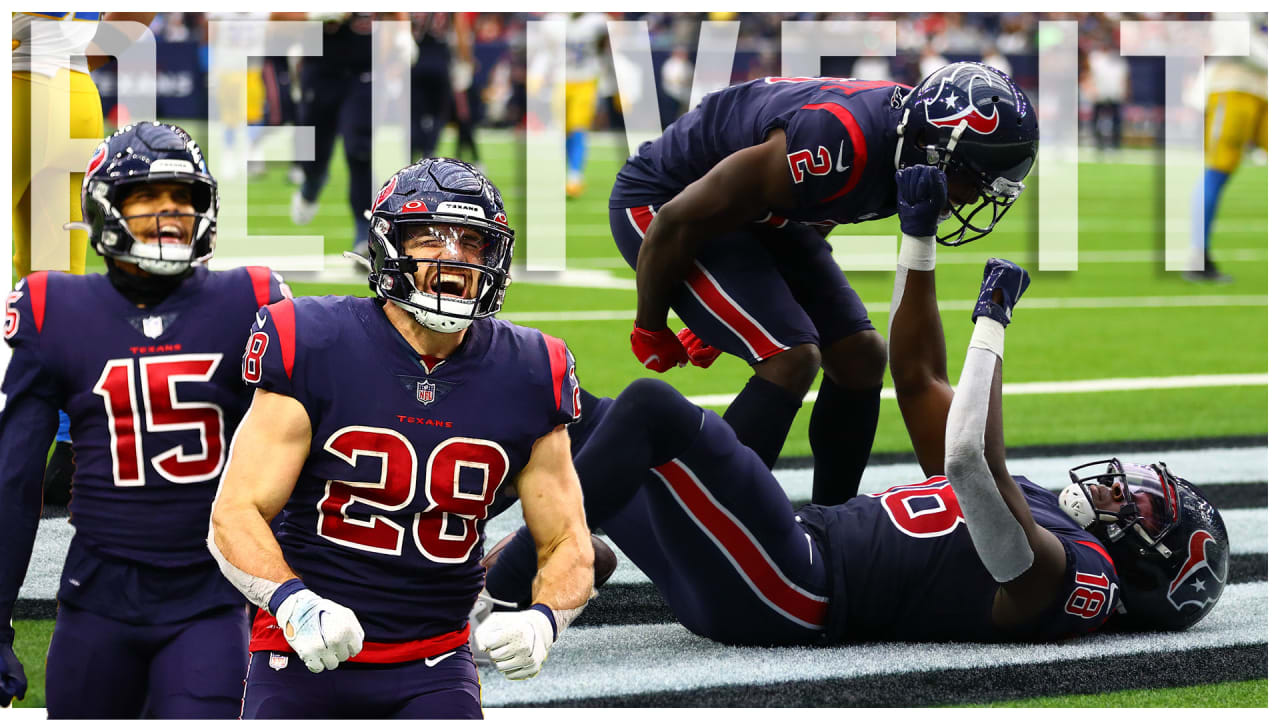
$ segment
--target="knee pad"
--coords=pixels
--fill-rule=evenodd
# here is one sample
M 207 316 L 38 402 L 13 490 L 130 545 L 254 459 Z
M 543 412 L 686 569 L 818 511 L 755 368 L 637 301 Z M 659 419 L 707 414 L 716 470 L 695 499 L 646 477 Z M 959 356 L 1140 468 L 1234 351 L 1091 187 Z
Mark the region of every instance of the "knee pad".
M 633 382 L 617 396 L 608 414 L 614 426 L 630 433 L 647 435 L 655 456 L 674 457 L 686 447 L 702 426 L 703 410 L 690 402 L 675 389 L 663 381 L 653 378 L 643 378 Z

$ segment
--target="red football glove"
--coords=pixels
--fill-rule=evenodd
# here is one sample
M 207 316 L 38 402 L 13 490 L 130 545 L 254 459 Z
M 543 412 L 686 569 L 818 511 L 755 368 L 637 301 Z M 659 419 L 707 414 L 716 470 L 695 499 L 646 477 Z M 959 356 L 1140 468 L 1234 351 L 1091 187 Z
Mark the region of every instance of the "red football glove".
M 668 327 L 655 332 L 634 327 L 631 336 L 631 344 L 633 352 L 637 358 L 646 368 L 662 373 L 678 365 L 683 367 L 689 359 L 680 341 Z
M 719 357 L 722 351 L 707 344 L 695 335 L 687 326 L 678 333 L 677 337 L 683 346 L 692 364 L 698 367 L 707 368 Z

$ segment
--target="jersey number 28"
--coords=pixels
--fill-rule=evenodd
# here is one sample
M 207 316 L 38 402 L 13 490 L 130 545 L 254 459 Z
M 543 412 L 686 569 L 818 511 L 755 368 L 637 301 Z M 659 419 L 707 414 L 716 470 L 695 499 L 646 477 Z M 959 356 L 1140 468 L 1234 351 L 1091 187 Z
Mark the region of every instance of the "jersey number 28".
M 412 504 L 417 490 L 418 458 L 414 447 L 402 434 L 390 429 L 351 425 L 332 434 L 325 444 L 325 449 L 354 468 L 360 456 L 376 457 L 382 462 L 379 482 L 328 481 L 319 506 L 318 535 L 338 544 L 379 554 L 400 555 L 404 544 L 405 526 L 383 515 L 369 514 L 367 520 L 349 516 L 347 510 L 354 502 L 390 512 L 402 510 Z M 439 563 L 454 564 L 466 562 L 479 538 L 478 523 L 487 516 L 488 508 L 509 469 L 509 459 L 501 446 L 488 440 L 454 437 L 438 444 L 426 460 L 424 489 L 428 508 L 412 516 L 413 543 L 424 557 Z

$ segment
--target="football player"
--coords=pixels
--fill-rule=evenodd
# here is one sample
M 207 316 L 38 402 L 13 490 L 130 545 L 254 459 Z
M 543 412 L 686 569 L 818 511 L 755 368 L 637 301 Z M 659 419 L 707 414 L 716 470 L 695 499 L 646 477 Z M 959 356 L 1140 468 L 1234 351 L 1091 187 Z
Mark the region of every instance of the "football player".
M 14 350 L 1 390 L 8 399 L 0 415 L 0 619 L 0 705 L 25 692 L 23 672 L 10 653 L 14 634 L 9 621 L 26 571 L 41 514 L 40 479 L 60 407 L 71 416 L 76 465 L 70 511 L 75 532 L 63 568 L 57 618 L 47 659 L 46 698 L 50 717 L 231 716 L 237 714 L 247 648 L 248 618 L 242 596 L 223 578 L 204 544 L 204 530 L 233 429 L 250 404 L 251 394 L 241 381 L 236 361 L 244 348 L 243 323 L 261 306 L 287 296 L 287 287 L 263 266 L 211 273 L 203 264 L 213 252 L 218 205 L 217 188 L 198 145 L 179 127 L 148 122 L 125 127 L 101 143 L 87 166 L 81 207 L 93 248 L 105 258 L 108 273 L 79 276 L 58 272 L 33 272 L 7 296 L 3 337 Z
M 706 367 L 724 350 L 752 364 L 754 375 L 724 414 L 746 444 L 759 449 L 766 465 L 772 466 L 819 366 L 824 372 L 808 431 L 815 462 L 814 501 L 839 504 L 855 494 L 874 439 L 886 355 L 884 340 L 875 332 L 862 302 L 835 261 L 825 236 L 835 225 L 884 218 L 898 212 L 893 174 L 896 169 L 923 163 L 943 169 L 950 183 L 950 201 L 941 210 L 956 215 L 957 227 L 937 240 L 949 246 L 969 242 L 990 232 L 1019 195 L 1037 152 L 1038 130 L 1034 109 L 1021 91 L 1001 72 L 977 63 L 952 63 L 933 73 L 913 89 L 896 83 L 824 78 L 764 78 L 710 94 L 653 142 L 645 143 L 618 174 L 609 203 L 615 244 L 636 271 L 638 295 L 631 349 L 646 367 L 661 372 L 689 362 Z M 905 235 L 934 237 L 939 218 L 933 216 L 902 226 Z M 666 327 L 668 309 L 674 309 L 689 327 L 678 336 Z
M 88 12 L 13 12 L 12 16 L 13 108 L 12 140 L 15 151 L 12 164 L 13 254 L 14 277 L 19 280 L 31 272 L 31 231 L 32 127 L 42 132 L 52 112 L 70 112 L 70 138 L 98 138 L 103 136 L 102 104 L 89 71 L 107 63 L 106 56 L 92 55 L 100 18 L 107 21 L 133 21 L 147 26 L 156 13 Z M 45 471 L 46 502 L 66 505 L 73 468 L 68 416 L 60 412 L 55 444 Z M 71 230 L 69 270 L 72 274 L 83 275 L 88 238 L 84 230 Z M 80 197 L 83 174 L 69 174 L 68 205 L 61 210 L 75 223 L 81 222 Z M 54 27 L 55 45 L 38 54 L 32 41 L 33 23 L 45 23 Z
M 368 222 L 364 214 L 372 181 L 372 36 L 374 15 L 380 15 L 390 20 L 408 21 L 408 13 L 315 13 L 273 12 L 271 18 L 277 20 L 322 20 L 324 31 L 323 55 L 303 57 L 300 62 L 301 97 L 298 107 L 300 123 L 315 127 L 315 152 L 313 160 L 298 163 L 303 168 L 304 181 L 291 200 L 291 219 L 298 225 L 308 225 L 319 210 L 319 196 L 326 183 L 335 141 L 340 134 L 348 167 L 348 200 L 354 222 L 353 246 L 360 254 L 368 232 Z M 412 38 L 406 34 L 403 39 L 412 47 Z
M 913 353 L 890 352 L 896 387 L 925 479 L 833 506 L 812 504 L 793 511 L 789 499 L 755 452 L 738 442 L 730 425 L 655 379 L 638 380 L 616 397 L 575 459 L 582 481 L 589 522 L 600 527 L 653 581 L 682 624 L 699 635 L 727 643 L 774 644 L 878 640 L 1043 641 L 1090 632 L 1109 622 L 1126 629 L 1184 629 L 1198 622 L 1217 603 L 1228 576 L 1228 538 L 1221 516 L 1196 488 L 1160 463 L 1144 465 L 1108 460 L 1070 469 L 1071 484 L 1057 496 L 1005 468 L 1001 390 L 1004 336 L 1013 307 L 1030 283 L 1024 270 L 1006 261 L 989 260 L 973 315 L 975 328 L 955 395 L 946 378 L 945 347 L 934 294 L 933 238 L 912 238 L 899 256 L 899 287 L 891 312 L 891 349 L 902 343 Z M 910 212 L 934 212 L 946 203 L 945 177 L 937 168 L 917 166 L 899 172 L 900 206 Z M 524 547 L 513 540 L 496 559 L 487 592 L 508 602 L 520 592 L 505 564 L 509 551 Z
M 1206 88 L 1209 94 L 1205 114 L 1205 170 L 1203 178 L 1203 207 L 1199 219 L 1202 226 L 1193 230 L 1193 241 L 1204 254 L 1204 269 L 1185 273 L 1186 278 L 1194 281 L 1231 282 L 1231 276 L 1221 271 L 1210 256 L 1211 232 L 1222 192 L 1228 180 L 1238 167 L 1244 154 L 1250 145 L 1266 150 L 1268 113 L 1267 102 L 1267 19 L 1265 13 L 1250 13 L 1250 55 L 1237 57 L 1230 56 L 1211 58 L 1206 69 Z M 1215 13 L 1216 19 L 1224 19 L 1229 13 Z
M 592 583 L 592 552 L 565 426 L 579 416 L 575 362 L 564 341 L 493 318 L 504 302 L 514 241 L 498 190 L 472 166 L 455 160 L 424 159 L 389 178 L 372 207 L 369 283 L 377 298 L 307 298 L 268 306 L 253 325 L 241 369 L 257 393 L 234 445 L 212 516 L 209 544 L 228 577 L 260 609 L 253 624 L 243 717 L 481 717 L 478 680 L 468 643 L 468 613 L 482 587 L 483 524 L 500 489 L 514 483 L 538 554 L 531 609 L 495 616 L 476 629 L 479 642 L 505 674 L 517 680 L 537 674 L 551 645 L 586 604 Z

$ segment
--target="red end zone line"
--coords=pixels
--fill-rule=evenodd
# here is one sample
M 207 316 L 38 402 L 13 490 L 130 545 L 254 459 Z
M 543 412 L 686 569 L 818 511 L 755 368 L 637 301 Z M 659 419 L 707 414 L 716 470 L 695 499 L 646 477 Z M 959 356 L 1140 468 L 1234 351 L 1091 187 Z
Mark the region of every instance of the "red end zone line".
M 688 467 L 677 459 L 652 469 L 664 482 L 688 514 L 721 550 L 750 588 L 761 600 L 787 618 L 805 627 L 818 630 L 824 626 L 828 600 L 800 589 L 785 577 L 745 528 L 712 497 Z

